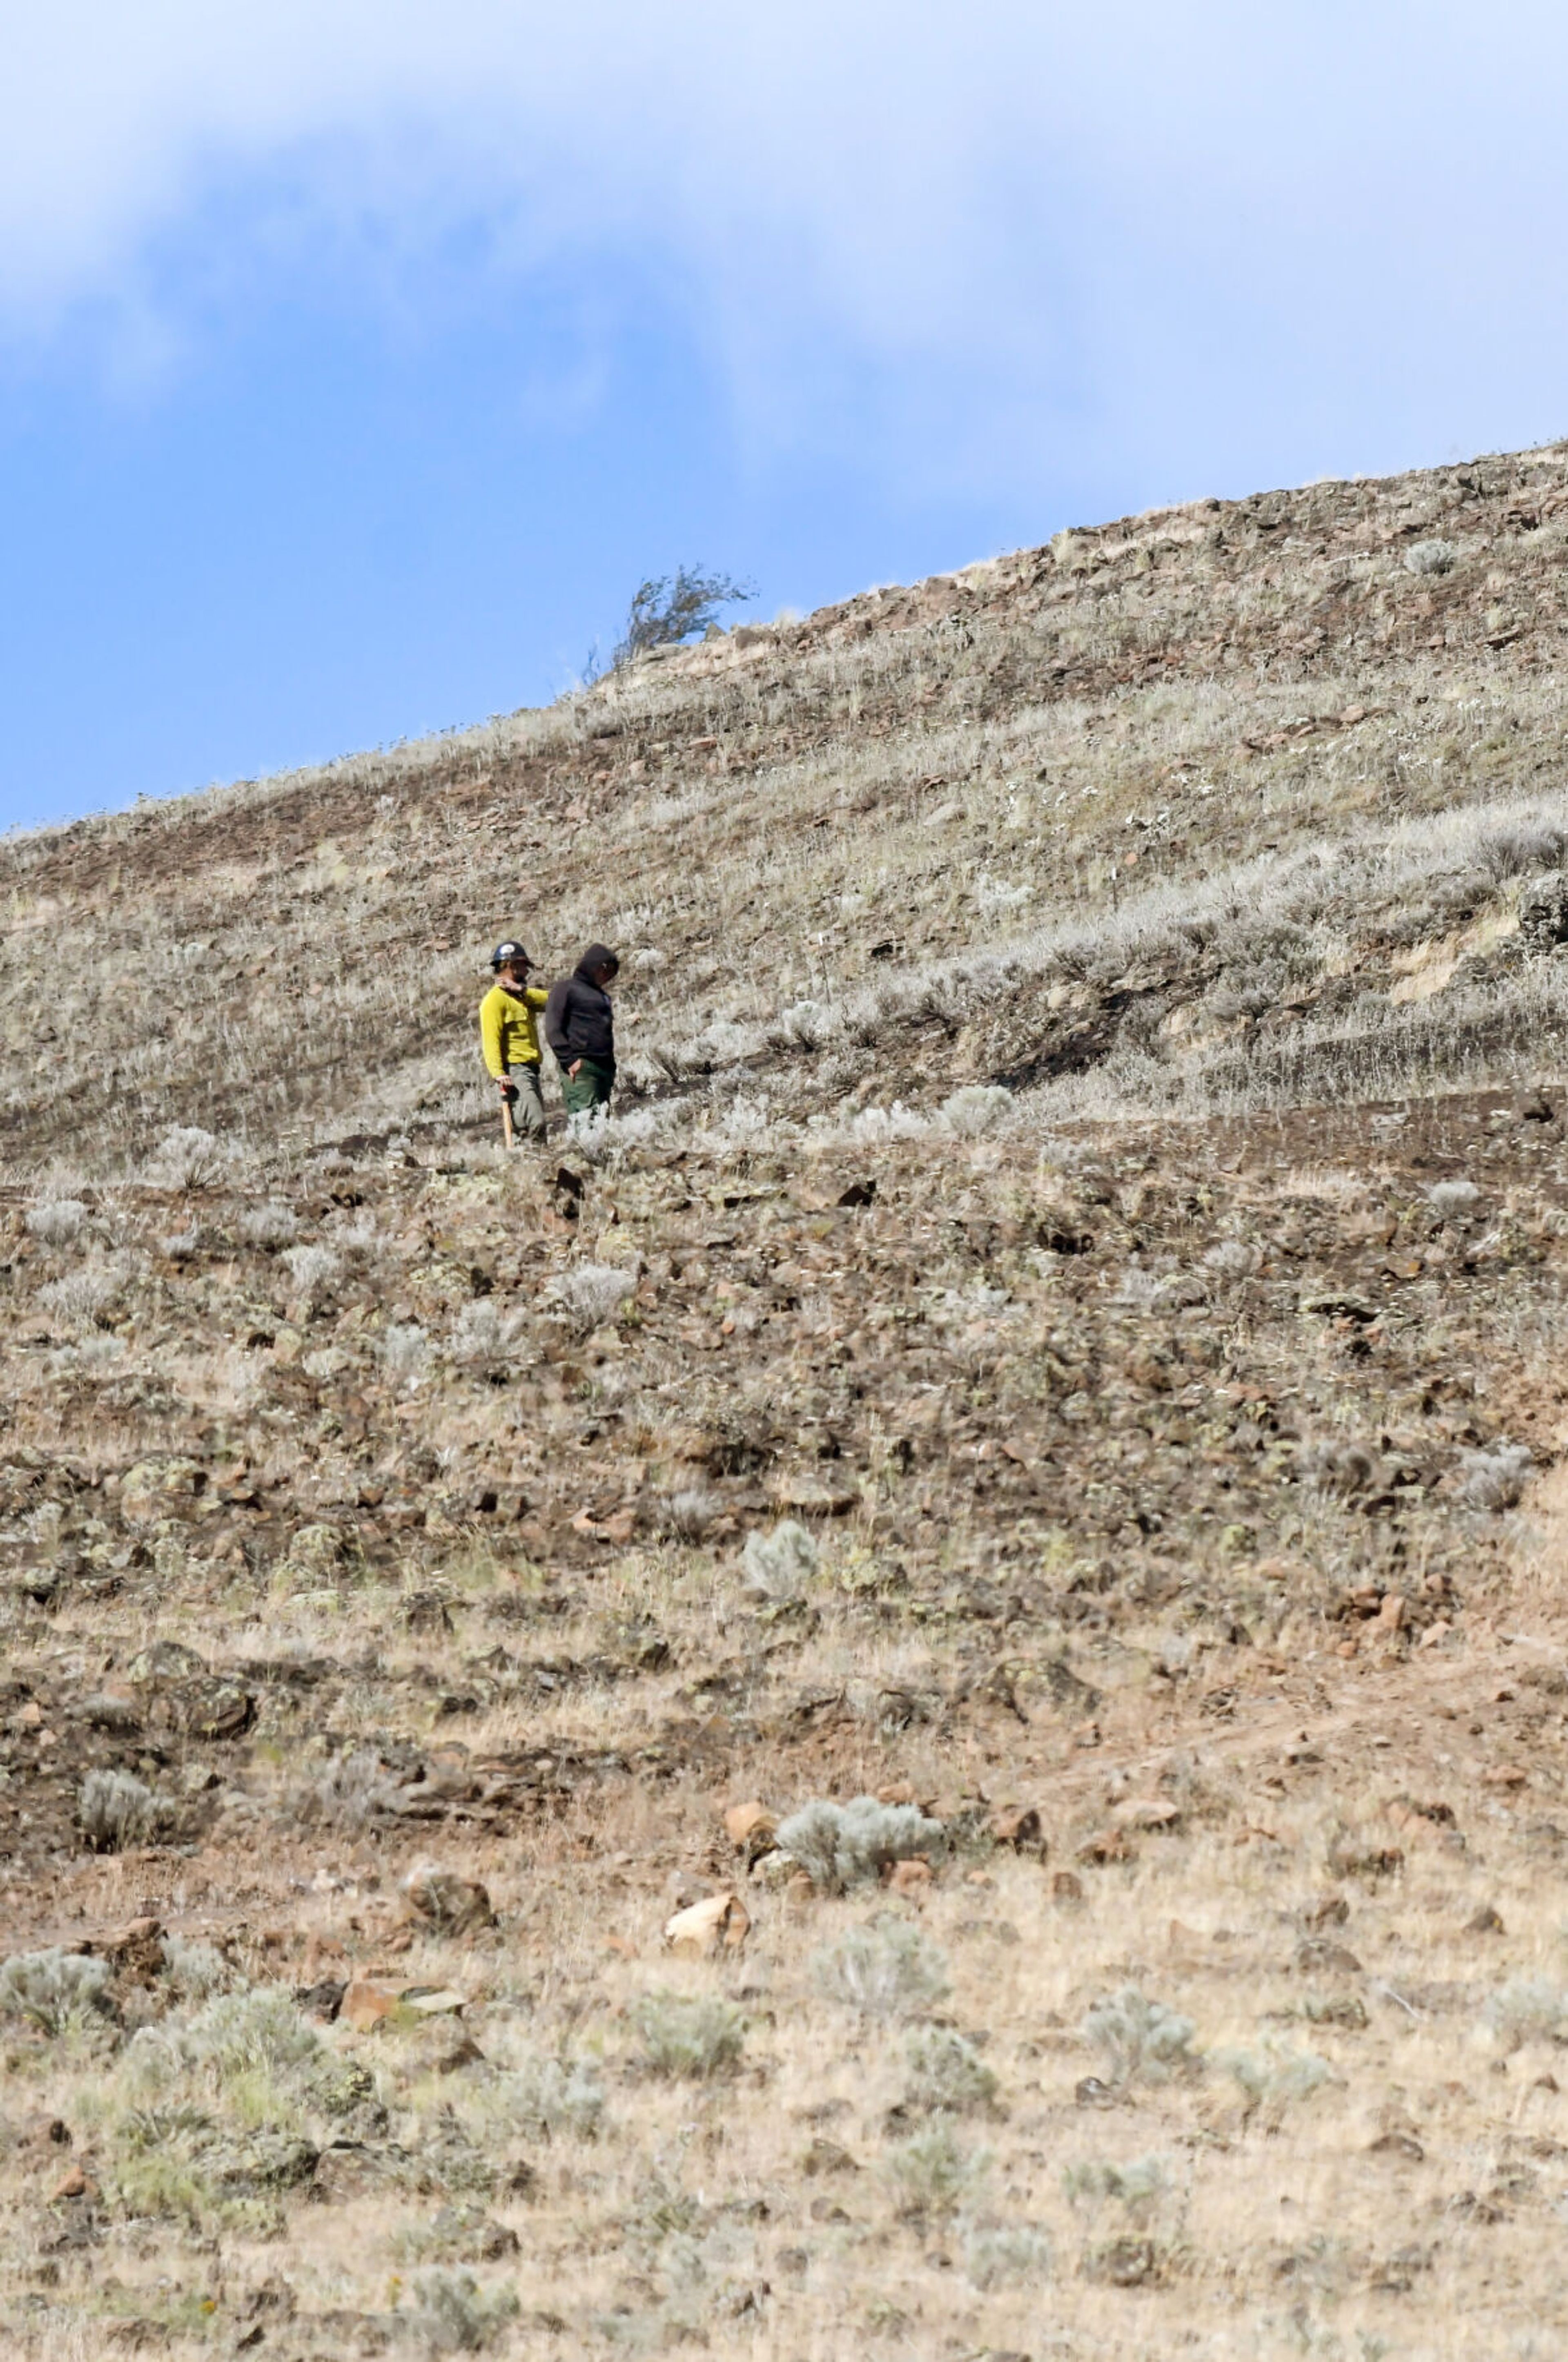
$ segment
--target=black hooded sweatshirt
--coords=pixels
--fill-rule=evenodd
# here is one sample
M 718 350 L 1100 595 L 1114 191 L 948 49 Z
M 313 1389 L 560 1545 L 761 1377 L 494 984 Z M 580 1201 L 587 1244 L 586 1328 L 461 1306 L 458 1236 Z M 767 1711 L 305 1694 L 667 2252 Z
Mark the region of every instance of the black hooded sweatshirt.
M 571 976 L 557 982 L 550 990 L 544 1021 L 547 1041 L 563 1069 L 581 1057 L 611 1069 L 614 1067 L 613 1012 L 610 996 L 592 980 L 597 967 L 616 965 L 613 953 L 603 944 L 591 944 L 583 954 Z

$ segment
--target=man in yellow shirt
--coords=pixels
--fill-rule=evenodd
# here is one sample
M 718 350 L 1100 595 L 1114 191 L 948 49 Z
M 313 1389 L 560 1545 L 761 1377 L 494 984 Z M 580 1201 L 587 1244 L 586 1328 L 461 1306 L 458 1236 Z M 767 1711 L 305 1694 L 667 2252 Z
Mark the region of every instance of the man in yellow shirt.
M 487 1068 L 498 1083 L 503 1105 L 511 1109 L 513 1126 L 530 1141 L 539 1144 L 546 1137 L 546 1115 L 541 1087 L 541 1053 L 536 1015 L 546 1008 L 548 994 L 527 984 L 532 964 L 522 944 L 509 939 L 496 947 L 491 964 L 497 979 L 481 1002 L 480 1015 L 482 1051 Z

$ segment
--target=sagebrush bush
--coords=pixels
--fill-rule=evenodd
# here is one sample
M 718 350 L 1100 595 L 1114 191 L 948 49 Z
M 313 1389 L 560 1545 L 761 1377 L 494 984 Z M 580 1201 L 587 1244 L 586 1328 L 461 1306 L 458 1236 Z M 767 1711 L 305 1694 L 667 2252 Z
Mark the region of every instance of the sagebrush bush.
M 22 2018 L 50 2036 L 57 2036 L 106 2007 L 111 1973 L 109 1963 L 93 1956 L 67 1954 L 57 1947 L 15 1956 L 0 1964 L 0 2014 Z
M 1249 2113 L 1258 2111 L 1270 2129 L 1277 2129 L 1288 2109 L 1307 2100 L 1333 2076 L 1327 2060 L 1312 2053 L 1295 2049 L 1274 2035 L 1266 2034 L 1255 2048 L 1229 2048 L 1217 2054 L 1216 2062 L 1233 2077 L 1249 2102 Z
M 527 1326 L 521 1313 L 507 1310 L 491 1297 L 480 1297 L 464 1305 L 451 1330 L 450 1350 L 453 1359 L 471 1368 L 488 1373 L 510 1367 Z
M 80 1234 L 87 1219 L 88 1209 L 83 1202 L 73 1198 L 61 1198 L 45 1199 L 28 1209 L 25 1217 L 28 1231 L 47 1245 L 57 1248 L 72 1243 Z
M 1467 1451 L 1462 1454 L 1461 1495 L 1468 1506 L 1483 1510 L 1500 1511 L 1515 1507 L 1520 1499 L 1533 1464 L 1532 1454 L 1527 1447 L 1502 1443 L 1489 1451 Z
M 1120 2161 L 1089 2159 L 1067 2167 L 1063 2176 L 1065 2191 L 1073 2205 L 1096 2214 L 1108 2202 L 1120 2205 L 1132 2222 L 1143 2222 L 1155 2210 L 1170 2188 L 1169 2169 L 1165 2158 L 1153 2154 L 1141 2158 Z
M 425 1331 L 416 1323 L 390 1323 L 379 1338 L 378 1353 L 381 1366 L 389 1381 L 395 1385 L 411 1385 L 416 1384 L 428 1369 L 431 1358 L 431 1346 Z
M 841 1805 L 828 1800 L 814 1800 L 780 1824 L 778 1843 L 824 1892 L 836 1893 L 878 1880 L 887 1865 L 916 1857 L 937 1858 L 945 1850 L 945 1832 L 942 1823 L 926 1817 L 912 1805 L 887 1805 L 868 1794 Z
M 268 1250 L 274 1250 L 292 1244 L 298 1236 L 299 1218 L 292 1207 L 280 1201 L 268 1201 L 259 1206 L 246 1209 L 240 1215 L 238 1225 L 240 1235 L 246 1242 Z
M 1483 2008 L 1483 2021 L 1504 2050 L 1510 2053 L 1529 2042 L 1568 2043 L 1568 1991 L 1548 1975 L 1518 1976 L 1510 1980 L 1487 2000 Z
M 172 1819 L 175 1808 L 170 1801 L 160 1797 L 133 1774 L 116 1769 L 95 1769 L 87 1774 L 78 1794 L 77 1817 L 83 1837 L 94 1851 L 111 1852 L 147 1843 Z
M 321 1772 L 296 1784 L 290 1796 L 290 1807 L 294 1818 L 306 1825 L 319 1823 L 346 1831 L 364 1828 L 392 1804 L 392 1783 L 380 1755 L 372 1749 L 359 1749 L 338 1757 Z
M 741 2009 L 715 1995 L 688 1995 L 661 1989 L 640 1997 L 629 2014 L 641 2046 L 645 2064 L 657 2075 L 701 2080 L 734 2064 L 741 2056 L 745 2036 L 745 2020 Z
M 904 2106 L 932 2113 L 965 2114 L 987 2110 L 994 2104 L 999 2088 L 999 2079 L 968 2039 L 953 2029 L 936 2026 L 913 2027 L 906 2037 L 905 2055 L 910 2075 Z
M 548 2138 L 559 2133 L 590 2138 L 599 2130 L 605 2106 L 605 2094 L 596 2069 L 589 2062 L 568 2058 L 544 2057 L 526 2060 L 507 2078 L 508 2104 L 521 2124 Z
M 1403 554 L 1406 569 L 1416 575 L 1439 575 L 1452 570 L 1459 554 L 1456 545 L 1443 537 L 1430 537 L 1410 544 Z
M 340 1275 L 340 1259 L 332 1248 L 321 1243 L 305 1243 L 283 1249 L 280 1259 L 286 1266 L 301 1296 L 308 1300 L 319 1295 Z
M 805 1584 L 816 1573 L 821 1560 L 818 1546 L 810 1532 L 796 1520 L 783 1519 L 766 1534 L 758 1528 L 748 1535 L 741 1558 L 747 1589 L 767 1600 L 782 1603 L 797 1598 Z
M 234 1972 L 218 1948 L 202 1940 L 169 1934 L 162 1938 L 165 1974 L 171 1987 L 184 2000 L 199 2002 L 218 1992 L 232 1981 Z
M 883 2168 L 896 2193 L 900 2213 L 910 2215 L 953 2213 L 988 2171 L 992 2158 L 988 2149 L 966 2150 L 948 2120 L 941 2119 L 889 2150 Z
M 961 1137 L 977 1137 L 995 1128 L 1009 1113 L 1013 1104 L 1012 1095 L 1001 1086 L 977 1084 L 961 1087 L 944 1100 L 940 1112 L 944 1126 Z
M 683 1489 L 671 1496 L 663 1506 L 660 1520 L 664 1532 L 676 1539 L 695 1541 L 701 1538 L 722 1510 L 723 1503 L 720 1497 L 705 1488 L 693 1487 Z
M 635 1288 L 635 1273 L 616 1266 L 585 1262 L 568 1270 L 552 1285 L 551 1297 L 573 1325 L 587 1331 L 615 1319 Z
M 1366 1447 L 1341 1439 L 1323 1439 L 1302 1444 L 1297 1462 L 1301 1480 L 1330 1495 L 1348 1498 L 1366 1489 L 1376 1473 L 1377 1462 Z
M 1052 2266 L 1052 2247 L 1048 2234 L 1033 2225 L 975 2225 L 966 2232 L 964 2244 L 965 2270 L 972 2285 L 982 2291 L 1039 2280 L 1048 2276 Z
M 182 2037 L 193 2060 L 210 2066 L 221 2078 L 254 2070 L 275 2072 L 322 2063 L 326 2048 L 315 2026 L 301 2012 L 288 1993 L 277 1987 L 253 1987 L 211 1999 L 189 2022 Z
M 174 1126 L 164 1131 L 146 1166 L 148 1178 L 157 1186 L 184 1191 L 209 1186 L 220 1177 L 227 1159 L 215 1135 L 198 1126 Z
M 483 2289 L 470 2272 L 436 2269 L 417 2277 L 408 2326 L 427 2352 L 434 2355 L 486 2351 L 494 2345 L 503 2329 L 520 2312 L 516 2292 L 509 2289 Z
M 39 1305 L 73 1328 L 85 1329 L 94 1325 L 123 1293 L 126 1275 L 124 1270 L 102 1260 L 86 1263 L 39 1288 Z
M 885 1915 L 849 1932 L 814 1955 L 812 1964 L 814 1983 L 824 1995 L 872 2018 L 914 2017 L 944 1997 L 950 1987 L 944 1956 L 918 1929 L 904 1919 Z
M 1110 2071 L 1109 2081 L 1121 2090 L 1141 2081 L 1155 2083 L 1195 2071 L 1200 2062 L 1190 2047 L 1195 2030 L 1192 2022 L 1160 2003 L 1148 2001 L 1137 1988 L 1131 1985 L 1093 2003 L 1083 2020 L 1084 2036 L 1102 2050 Z
M 1428 1202 L 1435 1215 L 1442 1221 L 1473 1212 L 1481 1200 L 1482 1193 L 1475 1184 L 1467 1179 L 1455 1178 L 1436 1183 L 1427 1192 Z

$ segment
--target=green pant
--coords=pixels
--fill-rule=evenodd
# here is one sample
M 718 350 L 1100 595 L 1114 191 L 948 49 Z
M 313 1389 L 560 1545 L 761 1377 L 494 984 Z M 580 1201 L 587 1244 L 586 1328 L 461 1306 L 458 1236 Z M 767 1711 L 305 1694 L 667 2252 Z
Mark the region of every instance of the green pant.
M 546 1138 L 547 1120 L 541 1087 L 541 1067 L 537 1062 L 530 1062 L 512 1069 L 508 1078 L 513 1087 L 511 1104 L 515 1134 L 537 1144 Z
M 569 1119 L 587 1113 L 596 1107 L 608 1105 L 613 1090 L 614 1076 L 614 1067 L 584 1058 L 579 1062 L 576 1075 L 563 1069 L 562 1081 L 564 1102 Z

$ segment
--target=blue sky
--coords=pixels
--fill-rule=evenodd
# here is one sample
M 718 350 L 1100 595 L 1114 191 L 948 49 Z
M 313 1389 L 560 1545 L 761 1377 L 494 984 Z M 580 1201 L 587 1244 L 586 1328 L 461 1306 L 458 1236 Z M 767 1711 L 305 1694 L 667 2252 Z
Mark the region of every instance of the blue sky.
M 1568 20 L 1542 6 L 1111 0 L 1090 14 L 1042 0 L 794 0 L 788 12 L 693 0 L 674 18 L 611 0 L 552 8 L 513 0 L 55 0 L 48 10 L 0 0 L 7 63 L 0 164 L 1 825 L 59 817 L 313 759 L 551 698 L 614 632 L 637 579 L 695 559 L 755 579 L 763 613 L 942 568 L 1088 520 L 1198 494 L 1422 464 L 1568 433 Z

